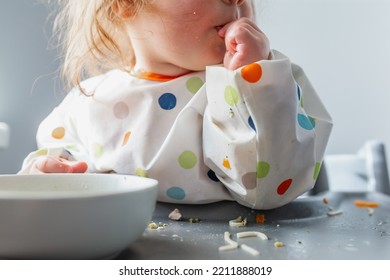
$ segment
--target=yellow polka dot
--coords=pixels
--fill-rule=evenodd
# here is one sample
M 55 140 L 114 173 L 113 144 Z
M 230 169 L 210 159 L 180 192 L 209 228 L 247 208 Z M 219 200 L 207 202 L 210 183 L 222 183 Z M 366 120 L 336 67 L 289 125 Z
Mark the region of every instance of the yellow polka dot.
M 40 149 L 38 150 L 34 153 L 38 156 L 48 155 L 46 154 L 48 154 L 48 150 L 46 149 Z
M 52 137 L 56 139 L 62 139 L 65 135 L 65 128 L 63 127 L 59 127 L 55 128 L 52 132 Z
M 140 177 L 148 177 L 147 172 L 146 170 L 139 168 L 137 168 L 135 174 Z
M 226 168 L 229 169 L 231 169 L 231 166 L 229 161 L 226 157 L 223 161 L 222 165 Z
M 251 83 L 255 83 L 255 82 L 259 81 L 262 75 L 262 69 L 260 65 L 256 63 L 254 63 L 246 66 L 241 69 L 241 74 L 244 80 L 245 80 Z
M 122 146 L 125 146 L 128 142 L 129 138 L 131 134 L 131 131 L 127 131 L 124 137 L 122 144 Z

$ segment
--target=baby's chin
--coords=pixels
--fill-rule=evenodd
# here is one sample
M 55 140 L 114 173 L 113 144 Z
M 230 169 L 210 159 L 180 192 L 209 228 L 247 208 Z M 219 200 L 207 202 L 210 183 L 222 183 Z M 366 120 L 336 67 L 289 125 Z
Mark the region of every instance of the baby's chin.
M 216 58 L 209 59 L 202 62 L 204 63 L 194 68 L 197 69 L 192 71 L 204 71 L 208 65 L 209 66 L 218 65 L 223 64 L 224 54 L 223 55 L 215 57 Z

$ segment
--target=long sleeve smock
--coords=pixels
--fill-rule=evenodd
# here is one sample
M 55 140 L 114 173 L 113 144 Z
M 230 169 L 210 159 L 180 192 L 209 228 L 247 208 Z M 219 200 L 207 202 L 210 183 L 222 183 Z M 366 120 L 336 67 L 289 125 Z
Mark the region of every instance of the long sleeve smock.
M 88 172 L 109 172 L 149 177 L 158 180 L 158 200 L 165 202 L 198 204 L 224 200 L 234 200 L 241 204 L 254 209 L 270 209 L 285 205 L 313 187 L 319 171 L 332 126 L 331 118 L 302 70 L 282 54 L 273 51 L 272 59 L 259 61 L 232 71 L 220 65 L 207 67 L 205 71 L 191 73 L 166 82 L 158 82 L 138 78 L 118 69 L 84 81 L 81 86 L 90 96 L 74 88 L 40 125 L 37 134 L 38 150 L 31 153 L 24 161 L 20 174 L 27 173 L 38 157 L 50 154 L 87 162 L 89 167 Z

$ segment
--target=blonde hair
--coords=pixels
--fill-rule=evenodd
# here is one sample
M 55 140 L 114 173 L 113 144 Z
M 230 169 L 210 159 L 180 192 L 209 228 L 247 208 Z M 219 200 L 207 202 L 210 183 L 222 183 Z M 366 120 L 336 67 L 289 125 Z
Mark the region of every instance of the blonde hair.
M 54 22 L 54 34 L 58 41 L 58 45 L 63 53 L 61 74 L 68 87 L 80 86 L 80 82 L 84 79 L 94 75 L 99 74 L 114 68 L 124 68 L 134 65 L 135 59 L 130 40 L 127 34 L 124 22 L 125 18 L 121 14 L 125 13 L 134 15 L 142 8 L 148 0 L 60 0 L 56 1 L 59 5 Z

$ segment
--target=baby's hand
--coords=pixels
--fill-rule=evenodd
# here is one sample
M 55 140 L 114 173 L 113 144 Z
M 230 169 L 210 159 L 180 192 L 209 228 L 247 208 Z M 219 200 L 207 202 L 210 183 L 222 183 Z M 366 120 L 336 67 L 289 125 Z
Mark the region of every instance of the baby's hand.
M 33 166 L 30 170 L 30 174 L 54 173 L 84 173 L 87 171 L 88 167 L 87 163 L 78 161 L 71 161 L 61 158 L 50 156 L 44 156 L 37 158 Z
M 268 59 L 270 54 L 270 48 L 268 39 L 264 33 L 260 30 L 254 22 L 247 18 L 243 17 L 224 26 L 218 33 L 221 37 L 225 39 L 226 48 L 226 52 L 223 63 L 226 68 L 233 70 L 248 64 L 261 60 Z

